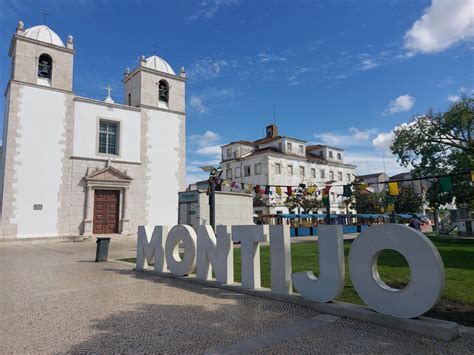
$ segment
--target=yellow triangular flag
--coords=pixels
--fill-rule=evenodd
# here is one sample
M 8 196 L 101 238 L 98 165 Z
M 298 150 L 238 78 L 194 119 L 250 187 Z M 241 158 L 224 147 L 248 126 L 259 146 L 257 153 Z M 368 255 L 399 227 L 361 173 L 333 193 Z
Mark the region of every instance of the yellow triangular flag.
M 280 186 L 276 186 L 276 193 L 280 196 L 282 196 L 282 190 Z
M 389 191 L 389 195 L 392 196 L 398 196 L 399 194 L 398 182 L 389 182 L 388 185 Z
M 309 187 L 308 187 L 306 191 L 308 194 L 313 194 L 316 190 L 316 186 L 314 185 Z

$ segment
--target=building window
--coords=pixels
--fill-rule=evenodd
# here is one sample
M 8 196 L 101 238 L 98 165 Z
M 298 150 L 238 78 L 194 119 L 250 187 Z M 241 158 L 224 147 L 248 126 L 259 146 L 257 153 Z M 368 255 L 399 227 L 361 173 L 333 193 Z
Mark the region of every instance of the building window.
M 99 153 L 117 155 L 119 154 L 119 123 L 109 121 L 101 120 L 99 130 Z
M 231 158 L 232 156 L 232 149 L 230 148 L 228 148 L 226 152 L 227 156 L 227 158 Z
M 287 150 L 288 152 L 292 152 L 292 143 L 288 142 L 287 145 Z
M 236 167 L 235 170 L 235 178 L 240 178 L 241 176 L 241 169 L 240 167 Z
M 52 77 L 52 58 L 47 54 L 43 54 L 39 56 L 38 65 L 38 77 L 40 78 L 51 79 Z
M 255 175 L 260 175 L 262 171 L 262 168 L 261 163 L 256 163 L 254 166 L 254 171 Z
M 333 152 L 331 151 L 329 151 L 329 158 L 333 158 Z
M 300 177 L 304 177 L 305 175 L 305 168 L 302 166 L 300 166 L 299 169 Z
M 288 165 L 287 169 L 288 175 L 293 175 L 293 167 L 292 165 Z
M 310 171 L 311 173 L 311 178 L 316 178 L 316 170 L 313 168 L 312 167 Z
M 351 174 L 349 173 L 346 174 L 347 178 L 347 181 L 350 182 L 351 182 Z
M 229 168 L 227 169 L 226 170 L 226 178 L 228 179 L 232 179 L 232 170 L 233 169 Z
M 342 160 L 342 154 L 341 153 L 337 153 L 337 158 L 338 160 Z
M 169 99 L 169 87 L 168 83 L 164 80 L 160 80 L 159 83 L 159 101 L 161 101 L 167 103 L 168 103 Z
M 325 179 L 325 170 L 324 169 L 320 169 L 320 173 L 321 179 Z
M 299 151 L 302 155 L 304 153 L 304 149 L 303 145 L 299 145 Z
M 282 143 L 280 142 L 279 141 L 278 146 L 279 151 L 280 151 L 284 150 L 282 148 Z
M 329 173 L 329 179 L 332 181 L 334 181 L 334 173 L 335 172 L 331 171 Z
M 275 173 L 277 174 L 281 174 L 281 164 L 277 163 L 275 165 Z
M 132 105 L 131 94 L 132 93 L 128 93 L 128 105 L 131 106 Z
M 338 180 L 341 181 L 343 180 L 343 173 L 342 172 L 338 172 Z
M 251 167 L 250 165 L 246 165 L 245 167 L 244 165 L 244 176 L 251 176 Z

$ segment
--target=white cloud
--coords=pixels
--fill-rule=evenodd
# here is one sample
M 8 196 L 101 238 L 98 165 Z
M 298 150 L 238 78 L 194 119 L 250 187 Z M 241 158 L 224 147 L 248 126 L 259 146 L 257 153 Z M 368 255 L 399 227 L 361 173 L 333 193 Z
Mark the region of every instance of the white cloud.
M 223 6 L 235 5 L 239 5 L 239 0 L 205 0 L 200 3 L 200 8 L 197 13 L 192 15 L 187 18 L 188 21 L 192 21 L 200 19 L 211 19 L 215 17 L 219 11 Z
M 274 54 L 262 53 L 258 54 L 258 55 L 261 62 L 282 61 L 286 61 L 287 59 L 288 58 L 278 55 Z
M 214 145 L 212 146 L 208 146 L 200 148 L 196 151 L 196 153 L 201 155 L 208 156 L 220 156 L 221 152 L 221 149 L 219 145 Z
M 203 80 L 213 79 L 218 77 L 222 75 L 223 71 L 228 68 L 233 68 L 237 67 L 237 62 L 234 60 L 216 59 L 206 58 L 195 61 L 188 72 L 188 76 L 190 80 L 198 80 L 205 79 Z
M 447 97 L 447 101 L 451 103 L 452 103 L 456 102 L 460 100 L 460 96 L 458 95 L 448 95 Z
M 26 10 L 23 3 L 22 5 L 20 0 L 2 0 L 4 1 L 0 1 L 0 19 L 14 18 L 18 18 L 20 13 L 21 14 L 25 14 Z
M 220 140 L 221 138 L 219 134 L 215 132 L 211 131 L 206 131 L 205 133 L 201 134 L 196 134 L 189 136 L 190 141 L 197 144 L 202 147 L 203 147 L 216 142 Z
M 394 114 L 396 113 L 409 111 L 414 105 L 415 103 L 415 99 L 414 97 L 407 94 L 398 97 L 394 100 L 390 102 L 389 107 L 382 113 L 387 114 Z
M 200 97 L 196 95 L 192 95 L 190 98 L 190 105 L 193 109 L 202 114 L 208 113 L 208 109 L 203 103 L 201 97 Z
M 395 132 L 392 131 L 388 132 L 384 132 L 380 133 L 372 140 L 372 144 L 376 149 L 381 151 L 384 152 L 389 152 L 390 150 L 390 145 L 391 145 L 394 138 L 394 133 Z
M 409 170 L 409 168 L 401 167 L 397 161 L 395 156 L 390 154 L 380 156 L 375 153 L 371 154 L 371 152 L 365 152 L 359 153 L 347 152 L 344 156 L 345 162 L 356 165 L 356 174 L 359 175 L 371 174 L 373 173 L 384 172 L 390 176 Z
M 376 60 L 369 58 L 362 60 L 360 67 L 361 70 L 367 70 L 372 69 L 378 66 L 379 64 L 374 61 Z
M 361 130 L 355 127 L 351 127 L 348 129 L 349 133 L 342 134 L 335 132 L 329 132 L 315 133 L 314 137 L 321 140 L 324 144 L 328 145 L 337 146 L 357 146 L 370 144 L 369 138 L 377 133 L 377 129 L 369 129 Z
M 435 53 L 446 49 L 456 43 L 474 37 L 474 4 L 473 0 L 433 0 L 431 6 L 425 9 L 422 15 L 405 34 L 405 39 L 404 47 L 408 50 L 410 55 L 418 53 Z
M 221 138 L 219 134 L 215 132 L 211 131 L 207 131 L 202 134 L 194 134 L 189 137 L 189 141 L 192 148 L 193 153 L 204 156 L 211 157 L 215 159 L 219 159 L 221 154 L 220 143 Z
M 423 115 L 417 116 L 414 120 L 408 123 L 403 123 L 394 127 L 393 129 L 387 132 L 382 132 L 377 135 L 372 141 L 373 147 L 382 152 L 391 154 L 390 147 L 395 137 L 395 131 L 400 128 L 404 128 L 409 127 L 415 124 L 417 119 L 423 117 Z

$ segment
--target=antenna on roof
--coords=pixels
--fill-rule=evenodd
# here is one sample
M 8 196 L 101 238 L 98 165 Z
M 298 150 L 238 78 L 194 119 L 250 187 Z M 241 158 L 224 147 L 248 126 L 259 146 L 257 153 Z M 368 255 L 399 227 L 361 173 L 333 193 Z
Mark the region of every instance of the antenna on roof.
M 49 13 L 45 10 L 44 9 L 41 13 L 43 16 L 43 23 L 45 26 L 46 22 L 46 16 L 48 16 L 51 14 Z
M 275 104 L 272 106 L 274 106 L 273 109 L 273 123 L 275 126 L 276 122 L 276 117 L 275 119 L 276 115 L 275 113 L 276 109 Z

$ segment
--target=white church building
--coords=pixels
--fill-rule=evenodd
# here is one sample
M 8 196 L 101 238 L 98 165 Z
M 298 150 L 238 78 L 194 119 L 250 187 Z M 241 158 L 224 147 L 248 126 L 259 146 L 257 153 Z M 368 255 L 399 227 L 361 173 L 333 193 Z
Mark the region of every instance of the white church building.
M 1 239 L 47 237 L 91 236 L 95 234 L 134 234 L 139 224 L 176 224 L 178 219 L 178 191 L 185 189 L 185 73 L 183 68 L 177 76 L 170 65 L 157 56 L 141 57 L 136 68 L 125 72 L 123 79 L 125 104 L 115 104 L 110 95 L 104 101 L 78 96 L 73 91 L 73 63 L 75 54 L 73 37 L 69 36 L 65 44 L 57 34 L 45 25 L 25 29 L 21 20 L 11 41 L 9 53 L 12 62 L 10 78 L 5 91 L 6 100 L 4 117 L 3 150 L 0 168 Z

